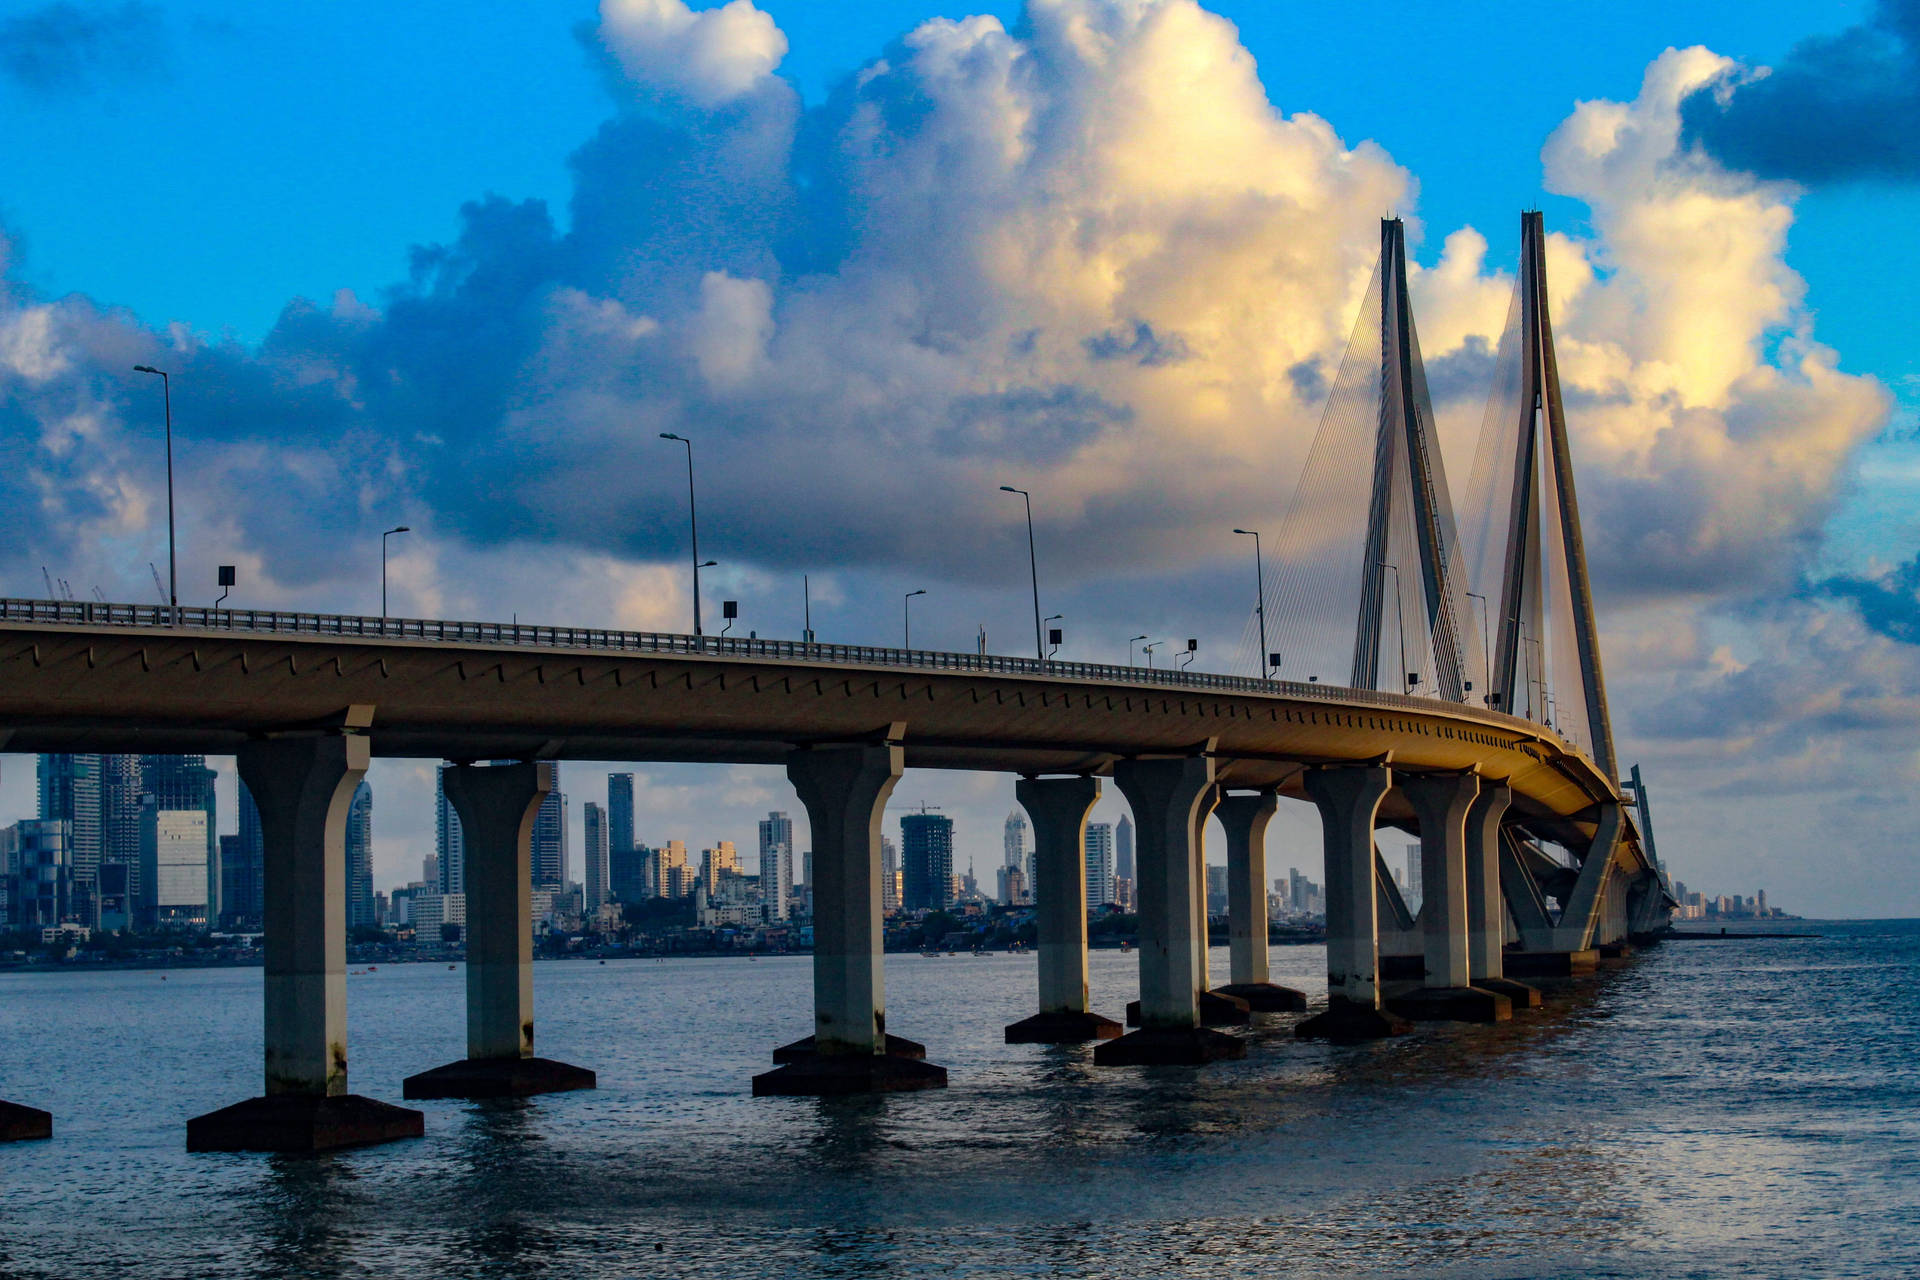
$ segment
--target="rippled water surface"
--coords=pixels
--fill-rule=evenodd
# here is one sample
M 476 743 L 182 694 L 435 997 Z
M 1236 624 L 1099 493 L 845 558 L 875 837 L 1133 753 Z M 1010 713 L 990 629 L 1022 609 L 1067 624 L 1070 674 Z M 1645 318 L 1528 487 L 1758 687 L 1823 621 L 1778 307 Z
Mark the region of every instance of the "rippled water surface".
M 1430 1028 L 1393 1043 L 1339 1049 L 1292 1039 L 1292 1016 L 1258 1019 L 1246 1061 L 1197 1068 L 1095 1069 L 1089 1050 L 1004 1045 L 1000 1028 L 1032 1009 L 1033 958 L 889 956 L 889 1024 L 951 1070 L 949 1090 L 837 1102 L 749 1097 L 771 1047 L 810 1031 L 807 960 L 545 963 L 535 968 L 540 1052 L 598 1070 L 600 1089 L 515 1103 L 425 1103 L 426 1139 L 319 1158 L 186 1154 L 185 1119 L 259 1092 L 259 970 L 0 975 L 0 1096 L 55 1112 L 54 1141 L 0 1146 L 0 1276 L 1322 1276 L 1902 1276 L 1920 1269 L 1920 922 L 1814 925 L 1823 938 L 1666 944 L 1623 968 L 1553 993 L 1546 1008 L 1496 1028 Z M 401 1077 L 463 1053 L 463 973 L 414 964 L 349 978 L 353 1089 L 399 1102 Z M 1092 958 L 1095 1005 L 1114 1016 L 1135 991 L 1136 958 L 1103 951 Z M 1315 992 L 1325 981 L 1318 948 L 1275 949 L 1276 979 Z

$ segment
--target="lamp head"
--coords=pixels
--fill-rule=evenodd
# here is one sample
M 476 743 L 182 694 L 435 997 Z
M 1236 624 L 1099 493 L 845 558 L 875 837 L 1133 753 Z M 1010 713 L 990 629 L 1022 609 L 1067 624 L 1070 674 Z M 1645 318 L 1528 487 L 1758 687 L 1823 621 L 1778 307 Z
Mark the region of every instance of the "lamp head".
M 133 371 L 141 372 L 151 374 L 162 374 L 162 372 L 156 368 L 148 365 L 137 365 L 133 367 Z
M 667 440 L 680 441 L 684 442 L 684 438 L 674 433 L 660 433 L 660 438 Z

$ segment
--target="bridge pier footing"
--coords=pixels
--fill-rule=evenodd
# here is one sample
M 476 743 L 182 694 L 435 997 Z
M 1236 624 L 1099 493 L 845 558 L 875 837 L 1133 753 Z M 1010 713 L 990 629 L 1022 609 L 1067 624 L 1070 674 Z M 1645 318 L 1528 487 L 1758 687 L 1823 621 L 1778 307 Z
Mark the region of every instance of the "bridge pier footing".
M 1407 1032 L 1410 1024 L 1383 1009 L 1380 990 L 1374 827 L 1380 804 L 1393 783 L 1392 769 L 1383 764 L 1316 769 L 1308 772 L 1304 782 L 1322 822 L 1327 904 L 1328 1009 L 1296 1025 L 1295 1036 L 1345 1042 L 1383 1038 Z
M 52 1117 L 49 1112 L 20 1104 L 0 1101 L 0 1142 L 47 1139 L 52 1136 Z
M 1202 1025 L 1202 999 L 1206 995 L 1204 885 L 1197 857 L 1199 824 L 1214 796 L 1214 763 L 1204 754 L 1181 758 L 1125 760 L 1115 766 L 1115 780 L 1130 804 L 1136 824 L 1140 941 L 1140 1029 L 1095 1047 L 1094 1062 L 1103 1065 L 1194 1064 L 1246 1056 L 1245 1042 Z
M 1005 1043 L 1078 1043 L 1116 1038 L 1123 1032 L 1118 1023 L 1090 1011 L 1088 993 L 1088 932 L 1086 906 L 1085 833 L 1087 818 L 1100 793 L 1100 780 L 1089 776 L 1046 778 L 1024 777 L 1015 782 L 1016 798 L 1029 816 L 1035 832 L 1035 900 L 1037 935 L 1039 1012 L 1005 1028 Z
M 1416 812 L 1420 830 L 1423 899 L 1419 920 L 1423 944 L 1425 974 L 1420 987 L 1387 1000 L 1388 1007 L 1400 1016 L 1417 1021 L 1495 1022 L 1511 1018 L 1513 1002 L 1506 996 L 1472 985 L 1467 876 L 1467 822 L 1480 796 L 1481 781 L 1475 768 L 1464 771 L 1403 778 L 1399 787 Z
M 788 775 L 808 813 L 812 832 L 815 911 L 814 985 L 815 1035 L 775 1051 L 776 1069 L 753 1077 L 754 1096 L 830 1096 L 946 1087 L 947 1070 L 924 1060 L 924 1047 L 886 1034 L 881 885 L 881 826 L 885 804 L 903 771 L 902 725 L 893 725 L 885 742 L 803 748 L 788 756 Z
M 542 762 L 522 762 L 505 765 L 457 765 L 444 770 L 444 791 L 459 817 L 464 844 L 467 915 L 467 1057 L 411 1076 L 402 1085 L 407 1099 L 526 1097 L 542 1093 L 595 1088 L 598 1078 L 590 1070 L 534 1056 L 531 900 L 531 837 L 537 813 L 553 786 L 553 765 Z
M 187 1150 L 314 1152 L 423 1135 L 422 1114 L 347 1092 L 345 830 L 352 797 L 369 764 L 368 740 L 349 732 L 250 741 L 237 752 L 238 771 L 260 811 L 264 851 L 265 1094 L 188 1121 Z M 348 721 L 364 728 L 372 710 L 357 708 Z

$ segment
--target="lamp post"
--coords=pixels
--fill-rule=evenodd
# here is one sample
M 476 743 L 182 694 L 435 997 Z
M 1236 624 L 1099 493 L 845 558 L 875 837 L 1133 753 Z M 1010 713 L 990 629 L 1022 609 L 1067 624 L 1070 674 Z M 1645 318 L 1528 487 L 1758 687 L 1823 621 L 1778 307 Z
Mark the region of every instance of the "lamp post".
M 1144 644 L 1142 647 L 1146 657 L 1146 664 L 1149 669 L 1152 669 L 1153 650 L 1158 645 L 1166 641 L 1154 641 Z
M 162 377 L 163 383 L 163 399 L 165 422 L 165 438 L 168 508 L 169 564 L 169 609 L 177 609 L 177 570 L 173 468 L 171 445 L 170 382 L 169 372 L 147 365 L 135 365 L 134 371 Z
M 1134 656 L 1133 645 L 1138 642 L 1148 638 L 1146 634 L 1142 634 L 1131 638 L 1128 642 L 1129 646 L 1127 664 L 1130 668 L 1136 665 L 1134 661 Z
M 1485 596 L 1477 593 L 1467 592 L 1467 597 L 1480 601 L 1483 627 L 1483 703 L 1487 703 L 1491 691 L 1490 672 L 1490 628 L 1488 618 L 1488 603 Z
M 388 615 L 388 577 L 387 570 L 388 548 L 387 539 L 393 535 L 411 532 L 408 526 L 399 526 L 383 532 L 381 544 L 381 617 L 384 622 Z
M 697 637 L 703 635 L 700 602 L 700 568 L 711 566 L 712 562 L 703 565 L 699 558 L 697 528 L 697 510 L 695 498 L 693 455 L 690 440 L 675 433 L 660 433 L 660 438 L 681 443 L 686 447 L 688 478 L 690 529 L 692 546 L 693 580 L 693 613 L 694 625 L 693 634 Z
M 1263 666 L 1263 678 L 1271 680 L 1273 668 L 1277 665 L 1273 660 L 1276 655 L 1269 649 L 1265 621 L 1264 598 L 1264 579 L 1259 532 L 1236 528 L 1234 533 L 1253 537 L 1256 551 L 1256 572 L 1258 588 L 1257 614 L 1259 621 L 1260 642 Z
M 903 601 L 903 649 L 911 650 L 910 635 L 910 602 L 912 598 L 923 595 L 927 593 L 925 589 L 919 589 L 905 594 Z
M 1031 507 L 1031 496 L 1027 491 L 1003 484 L 1000 490 L 1021 495 L 1025 501 L 1030 553 L 1030 571 L 1032 579 L 1033 608 L 1036 636 L 1036 658 L 1041 661 L 1045 660 L 1037 587 L 1037 563 Z
M 1389 562 L 1382 561 L 1377 563 L 1380 567 L 1394 572 L 1397 630 L 1399 639 L 1400 661 L 1400 673 L 1402 680 L 1402 693 L 1405 694 L 1410 686 L 1409 673 L 1406 666 L 1404 626 L 1404 615 L 1397 566 Z

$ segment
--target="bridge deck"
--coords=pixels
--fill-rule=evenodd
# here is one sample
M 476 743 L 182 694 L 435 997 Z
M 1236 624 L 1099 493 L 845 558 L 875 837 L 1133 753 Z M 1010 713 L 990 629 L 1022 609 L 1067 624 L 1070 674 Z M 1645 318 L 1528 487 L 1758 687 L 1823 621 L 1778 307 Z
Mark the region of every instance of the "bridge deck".
M 1618 799 L 1617 785 L 1572 744 L 1530 721 L 1466 704 L 1316 684 L 1179 671 L 869 647 L 504 624 L 0 599 L 0 744 L 6 751 L 231 752 L 250 736 L 342 724 L 349 707 L 372 708 L 367 733 L 375 755 L 445 759 L 527 758 L 779 764 L 796 744 L 870 738 L 902 723 L 907 766 L 1031 773 L 1105 773 L 1124 756 L 1194 751 L 1211 741 L 1223 782 L 1238 787 L 1276 786 L 1297 795 L 1303 765 L 1392 757 L 1396 767 L 1419 771 L 1479 768 L 1514 785 L 1517 813 L 1548 838 L 1577 843 L 1590 831 L 1595 803 Z M 1390 804 L 1383 816 L 1398 821 L 1411 816 Z

